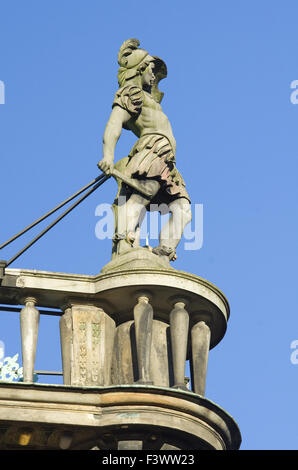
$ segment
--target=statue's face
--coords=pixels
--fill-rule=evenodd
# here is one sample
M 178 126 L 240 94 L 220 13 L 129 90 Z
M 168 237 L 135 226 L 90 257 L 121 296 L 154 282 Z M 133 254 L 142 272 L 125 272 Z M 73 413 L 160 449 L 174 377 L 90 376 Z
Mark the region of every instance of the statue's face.
M 150 64 L 146 69 L 142 75 L 142 83 L 143 87 L 147 88 L 151 88 L 154 83 L 155 79 L 155 76 L 153 72 L 154 66 L 153 62 L 152 64 L 151 62 Z

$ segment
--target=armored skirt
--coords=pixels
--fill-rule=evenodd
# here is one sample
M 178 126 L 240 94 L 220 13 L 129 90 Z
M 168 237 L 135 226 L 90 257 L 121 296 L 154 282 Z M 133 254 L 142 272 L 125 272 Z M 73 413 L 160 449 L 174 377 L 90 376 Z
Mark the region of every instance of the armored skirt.
M 159 204 L 163 203 L 168 204 L 178 198 L 185 198 L 190 202 L 190 198 L 186 190 L 184 181 L 181 175 L 175 165 L 175 156 L 170 143 L 165 136 L 158 134 L 149 134 L 141 137 L 136 143 L 131 150 L 129 156 L 119 161 L 115 166 L 127 176 L 141 180 L 148 179 L 152 179 L 160 182 L 160 188 L 158 192 L 150 202 L 152 204 L 158 203 Z

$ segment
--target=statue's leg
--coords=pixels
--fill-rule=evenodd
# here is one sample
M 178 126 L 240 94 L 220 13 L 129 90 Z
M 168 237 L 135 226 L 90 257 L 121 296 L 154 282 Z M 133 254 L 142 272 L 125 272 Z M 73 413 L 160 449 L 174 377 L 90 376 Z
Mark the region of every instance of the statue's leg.
M 128 235 L 135 239 L 136 230 L 139 228 L 145 215 L 144 208 L 149 204 L 150 200 L 143 196 L 139 193 L 133 193 L 126 203 L 126 230 Z M 156 195 L 160 187 L 160 185 L 157 181 L 153 180 L 138 180 L 152 195 L 152 197 Z
M 126 238 L 126 234 L 125 229 L 126 231 L 125 218 L 125 204 L 130 195 L 131 194 L 127 192 L 127 188 L 121 183 L 123 182 L 117 179 L 118 185 L 118 191 L 116 197 L 112 206 L 114 217 L 114 232 L 112 248 L 112 259 L 121 253 L 119 251 L 120 246 L 119 241 Z
M 147 211 L 145 206 L 143 206 L 140 213 L 139 218 L 135 232 L 135 240 L 133 244 L 133 247 L 137 247 L 140 246 L 141 224 L 142 225 L 144 219 Z
M 165 225 L 161 228 L 159 239 L 159 246 L 153 249 L 153 252 L 160 255 L 167 255 L 172 260 L 176 259 L 175 250 L 181 239 L 184 230 L 186 226 L 191 220 L 192 216 L 191 211 L 191 207 L 189 201 L 185 198 L 178 198 L 169 204 L 169 209 L 171 214 L 169 219 Z
M 144 217 L 144 209 L 151 201 L 139 193 L 134 193 L 127 199 L 119 201 L 119 205 L 117 209 L 118 215 L 118 233 L 123 234 L 123 239 L 118 241 L 117 248 L 117 253 L 120 254 L 134 247 L 138 241 L 139 231 L 141 223 Z M 144 187 L 152 193 L 152 197 L 158 192 L 160 185 L 156 180 L 147 180 L 141 181 L 140 181 Z

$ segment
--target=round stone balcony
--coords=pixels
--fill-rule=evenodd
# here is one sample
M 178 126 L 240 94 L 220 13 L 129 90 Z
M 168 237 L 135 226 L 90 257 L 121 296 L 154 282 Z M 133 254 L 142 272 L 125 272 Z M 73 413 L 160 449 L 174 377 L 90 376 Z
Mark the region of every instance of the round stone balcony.
M 21 430 L 26 423 L 35 426 L 59 425 L 48 447 L 63 447 L 69 441 L 69 448 L 132 449 L 238 449 L 241 439 L 237 424 L 225 411 L 204 397 L 209 350 L 220 342 L 225 333 L 229 316 L 229 303 L 218 287 L 195 275 L 175 270 L 144 248 L 122 256 L 105 266 L 100 274 L 93 276 L 12 269 L 6 269 L 0 290 L 2 304 L 24 306 L 20 313 L 24 378 L 23 388 L 14 385 L 17 394 L 16 399 L 21 401 L 24 394 L 28 397 L 38 395 L 37 402 L 57 403 L 57 416 L 43 403 L 44 413 L 39 414 L 33 402 L 29 415 L 19 412 Z M 64 385 L 57 388 L 47 385 L 32 384 L 40 313 L 42 308 L 54 308 L 60 317 L 60 330 Z M 185 384 L 186 360 L 190 360 L 191 392 Z M 80 435 L 84 428 L 90 435 L 89 442 L 82 441 Z M 5 409 L 0 402 L 0 420 L 4 419 Z M 77 413 L 82 404 L 87 414 Z M 16 402 L 11 409 L 19 407 Z M 85 403 L 87 395 L 91 401 Z
M 237 425 L 230 415 L 211 401 L 190 392 L 150 386 L 81 387 L 22 383 L 15 384 L 3 383 L 0 387 L 0 410 L 1 424 L 0 449 L 15 449 L 54 450 L 58 449 L 83 450 L 93 449 L 104 450 L 237 450 L 241 442 L 241 436 Z

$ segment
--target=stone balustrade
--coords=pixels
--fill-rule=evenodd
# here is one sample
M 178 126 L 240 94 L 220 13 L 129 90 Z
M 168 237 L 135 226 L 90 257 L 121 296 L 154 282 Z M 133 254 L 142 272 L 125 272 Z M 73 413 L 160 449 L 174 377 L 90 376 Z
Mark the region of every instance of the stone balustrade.
M 90 276 L 10 269 L 6 269 L 0 288 L 0 309 L 20 313 L 24 383 L 0 383 L 0 422 L 6 431 L 0 437 L 0 448 L 69 449 L 238 449 L 242 438 L 237 425 L 225 411 L 204 397 L 209 350 L 217 345 L 225 334 L 229 312 L 229 305 L 224 295 L 214 285 L 194 275 L 167 268 L 143 268 L 125 269 L 121 265 L 121 269 Z M 33 383 L 40 314 L 60 315 L 60 331 L 64 386 Z M 185 386 L 185 369 L 189 360 L 191 375 L 191 391 Z
M 43 273 L 32 276 L 27 271 L 17 275 L 14 286 L 1 286 L 4 302 L 8 292 L 20 298 L 25 291 L 26 295 L 22 297 L 24 306 L 20 313 L 24 382 L 33 382 L 33 376 L 40 314 L 37 306 L 61 309 L 60 330 L 64 385 L 81 386 L 102 386 L 140 384 L 170 387 L 187 390 L 185 383 L 185 372 L 186 360 L 190 361 L 192 391 L 204 397 L 207 371 L 209 349 L 215 345 L 224 334 L 229 311 L 224 297 L 217 288 L 195 276 L 170 270 L 149 273 L 147 269 L 138 279 L 148 280 L 140 286 L 135 276 L 135 272 L 106 274 L 93 277 L 93 287 L 97 283 L 97 291 L 86 294 L 86 282 L 86 276 L 77 279 L 70 292 L 66 291 L 66 276 L 55 273 Z

